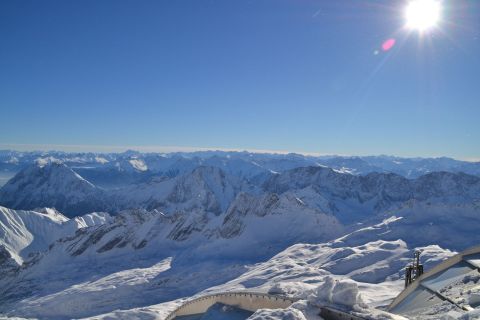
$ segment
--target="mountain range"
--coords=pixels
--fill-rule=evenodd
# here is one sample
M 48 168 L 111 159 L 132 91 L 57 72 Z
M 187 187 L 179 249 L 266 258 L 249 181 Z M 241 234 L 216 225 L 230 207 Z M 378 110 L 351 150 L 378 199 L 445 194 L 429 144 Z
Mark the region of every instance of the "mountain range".
M 416 249 L 423 250 L 422 260 L 428 269 L 457 251 L 480 243 L 480 177 L 473 172 L 465 173 L 451 167 L 445 171 L 433 171 L 420 175 L 424 167 L 416 167 L 415 174 L 404 175 L 387 170 L 355 172 L 350 168 L 329 167 L 316 158 L 297 155 L 258 155 L 245 153 L 143 154 L 131 152 L 118 155 L 95 155 L 49 154 L 17 167 L 18 171 L 0 190 L 0 241 L 0 314 L 44 319 L 133 317 L 164 316 L 187 297 L 208 293 L 244 289 L 285 294 L 304 300 L 332 277 L 338 280 L 347 279 L 357 285 L 369 307 L 385 306 L 402 288 L 403 269 Z M 373 163 L 377 157 L 364 157 Z M 464 164 L 475 168 L 476 163 Z M 358 158 L 351 162 L 367 161 Z
M 49 151 L 51 152 L 23 152 L 8 150 L 0 150 L 0 185 L 4 184 L 19 171 L 35 163 L 44 163 L 54 161 L 59 161 L 66 164 L 83 177 L 98 186 L 106 188 L 113 188 L 133 183 L 146 181 L 152 176 L 174 176 L 188 172 L 201 165 L 218 167 L 229 174 L 252 180 L 273 172 L 279 172 L 300 167 L 313 166 L 325 166 L 341 172 L 359 175 L 364 175 L 372 172 L 387 173 L 394 173 L 409 178 L 415 178 L 430 172 L 444 171 L 451 172 L 460 172 L 480 176 L 480 162 L 467 162 L 444 157 L 436 158 L 406 158 L 390 156 L 310 156 L 298 154 L 278 154 L 238 152 L 209 151 L 185 153 L 143 153 L 132 151 L 121 153 L 72 153 Z

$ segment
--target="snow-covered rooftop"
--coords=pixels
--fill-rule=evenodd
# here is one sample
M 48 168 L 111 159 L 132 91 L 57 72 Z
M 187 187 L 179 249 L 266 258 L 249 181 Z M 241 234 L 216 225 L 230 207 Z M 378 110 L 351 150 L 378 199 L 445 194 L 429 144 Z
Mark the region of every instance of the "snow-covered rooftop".
M 477 246 L 452 257 L 442 263 L 420 277 L 404 290 L 391 304 L 389 308 L 390 312 L 407 316 L 412 319 L 437 319 L 439 315 L 448 315 L 454 318 L 462 316 L 472 317 L 480 316 L 480 246 Z

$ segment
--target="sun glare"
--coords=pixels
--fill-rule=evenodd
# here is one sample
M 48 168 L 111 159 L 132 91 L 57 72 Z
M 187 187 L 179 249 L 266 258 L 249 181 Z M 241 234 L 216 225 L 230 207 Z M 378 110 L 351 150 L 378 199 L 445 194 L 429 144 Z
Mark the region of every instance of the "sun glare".
M 406 27 L 412 30 L 416 30 L 422 32 L 437 26 L 438 23 L 441 17 L 442 6 L 439 0 L 411 0 L 408 4 L 406 10 Z

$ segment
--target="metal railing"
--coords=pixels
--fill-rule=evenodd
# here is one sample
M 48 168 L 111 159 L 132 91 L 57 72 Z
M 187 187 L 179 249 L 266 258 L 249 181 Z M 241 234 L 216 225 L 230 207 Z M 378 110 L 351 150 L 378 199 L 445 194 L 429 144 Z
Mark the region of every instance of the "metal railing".
M 288 297 L 279 295 L 272 295 L 264 293 L 253 292 L 243 291 L 238 291 L 234 292 L 229 292 L 205 295 L 188 301 L 177 308 L 168 315 L 164 320 L 171 320 L 180 315 L 187 315 L 183 314 L 187 309 L 192 307 L 197 304 L 204 304 L 200 309 L 205 309 L 205 306 L 210 306 L 218 302 L 224 298 L 238 298 L 238 302 L 242 302 L 246 301 L 245 299 L 255 300 L 257 305 L 262 305 L 261 300 L 265 301 L 264 306 L 266 308 L 271 307 L 272 303 L 277 305 L 280 307 L 286 308 L 298 300 L 298 299 Z M 210 301 L 205 304 L 206 301 Z

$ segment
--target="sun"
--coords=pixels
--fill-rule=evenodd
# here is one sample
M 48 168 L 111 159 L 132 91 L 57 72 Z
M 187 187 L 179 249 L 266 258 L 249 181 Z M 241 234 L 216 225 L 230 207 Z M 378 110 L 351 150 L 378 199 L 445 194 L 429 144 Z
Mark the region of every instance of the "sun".
M 411 0 L 407 5 L 405 14 L 406 20 L 406 27 L 412 30 L 416 30 L 420 32 L 424 32 L 437 26 L 440 20 L 442 11 L 442 3 L 438 0 Z

